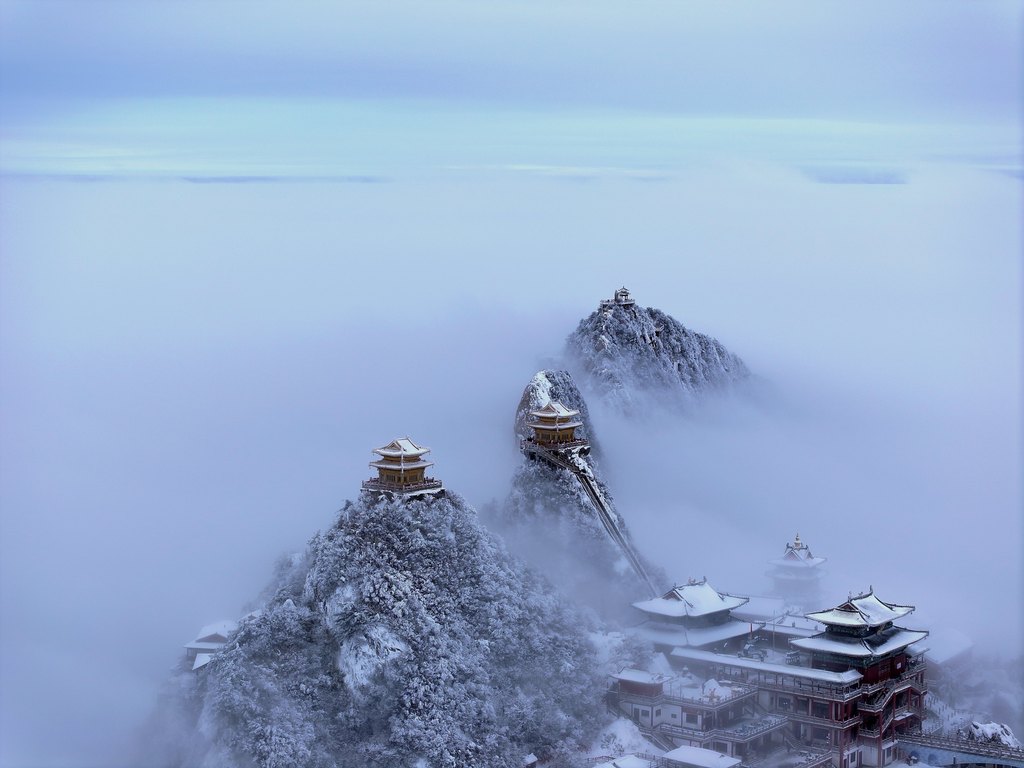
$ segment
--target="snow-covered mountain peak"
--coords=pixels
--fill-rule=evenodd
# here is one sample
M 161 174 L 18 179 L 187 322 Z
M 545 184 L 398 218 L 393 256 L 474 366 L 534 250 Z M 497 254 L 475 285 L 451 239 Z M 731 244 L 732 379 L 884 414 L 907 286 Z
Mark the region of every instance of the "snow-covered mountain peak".
M 623 288 L 611 299 L 602 301 L 597 309 L 582 321 L 566 341 L 566 357 L 572 369 L 579 372 L 585 390 L 593 390 L 606 402 L 619 411 L 635 413 L 647 399 L 686 406 L 705 393 L 725 390 L 749 377 L 750 373 L 743 361 L 715 339 L 687 328 L 674 318 L 658 309 L 640 306 Z

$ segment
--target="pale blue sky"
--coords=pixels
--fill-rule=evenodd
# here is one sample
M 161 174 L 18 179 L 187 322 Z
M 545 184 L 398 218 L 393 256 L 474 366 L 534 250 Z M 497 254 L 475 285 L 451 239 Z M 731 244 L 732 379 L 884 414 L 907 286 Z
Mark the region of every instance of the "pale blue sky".
M 699 2 L 270 2 L 255 0 L 0 0 L 0 766 L 127 765 L 125 746 L 194 630 L 238 613 L 260 590 L 277 555 L 300 547 L 358 488 L 373 446 L 405 433 L 434 447 L 438 475 L 475 504 L 503 497 L 519 457 L 509 431 L 521 388 L 600 299 L 625 283 L 641 301 L 719 338 L 773 386 L 778 398 L 751 408 L 717 409 L 658 429 L 686 455 L 678 486 L 664 487 L 647 474 L 648 434 L 603 413 L 609 483 L 641 547 L 673 576 L 703 575 L 734 592 L 761 590 L 765 561 L 797 530 L 830 561 L 830 588 L 842 596 L 873 582 L 887 599 L 918 604 L 921 625 L 950 622 L 1005 653 L 1019 649 L 1021 589 L 1021 2 L 986 0 Z
M 662 2 L 432 2 L 237 2 L 233 0 L 36 0 L 6 0 L 0 5 L 1 166 L 8 173 L 364 175 L 484 166 L 582 166 L 658 170 L 709 154 L 822 152 L 832 160 L 885 162 L 943 155 L 1019 167 L 1022 3 L 1008 0 L 847 3 L 816 0 L 737 4 Z

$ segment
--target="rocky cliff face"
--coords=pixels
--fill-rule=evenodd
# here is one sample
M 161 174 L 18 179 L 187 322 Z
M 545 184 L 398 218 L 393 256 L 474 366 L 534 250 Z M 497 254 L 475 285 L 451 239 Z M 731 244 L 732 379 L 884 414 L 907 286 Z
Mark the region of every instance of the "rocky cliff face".
M 706 393 L 727 390 L 751 376 L 741 359 L 727 350 L 714 338 L 691 330 L 660 310 L 632 304 L 609 302 L 585 318 L 567 340 L 565 355 L 570 368 L 579 372 L 583 389 L 596 395 L 617 410 L 627 413 L 639 412 L 652 402 L 686 407 Z
M 479 524 L 475 513 L 460 497 L 450 494 L 393 500 L 366 495 L 346 504 L 336 525 L 312 540 L 305 555 L 282 571 L 263 609 L 245 619 L 233 641 L 197 674 L 178 719 L 184 736 L 164 762 L 170 765 L 348 767 L 383 766 L 417 768 L 519 765 L 525 753 L 568 755 L 601 725 L 600 703 L 603 684 L 586 634 L 588 622 L 558 597 L 542 579 L 511 556 Z
M 542 571 L 562 590 L 607 619 L 627 619 L 630 613 L 630 602 L 650 596 L 649 588 L 635 573 L 620 549 L 609 536 L 593 504 L 573 472 L 538 459 L 525 459 L 515 474 L 499 520 L 503 535 L 517 554 Z M 584 399 L 569 372 L 546 370 L 535 375 L 525 389 L 516 413 L 515 430 L 518 439 L 529 437 L 528 414 L 554 399 L 580 412 L 584 425 L 576 433 L 594 443 L 595 434 Z M 626 523 L 615 507 L 610 491 L 601 478 L 593 453 L 586 455 L 569 452 L 563 457 L 581 474 L 589 478 L 629 546 L 632 542 Z M 664 578 L 647 563 L 647 570 L 656 580 Z

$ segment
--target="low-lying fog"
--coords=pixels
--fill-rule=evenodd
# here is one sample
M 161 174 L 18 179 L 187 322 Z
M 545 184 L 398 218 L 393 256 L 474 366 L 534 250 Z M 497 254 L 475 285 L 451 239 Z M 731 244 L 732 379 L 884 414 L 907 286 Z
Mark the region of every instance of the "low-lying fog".
M 405 433 L 433 448 L 436 475 L 477 505 L 503 496 L 519 458 L 510 435 L 515 406 L 531 374 L 557 354 L 575 323 L 620 285 L 740 354 L 769 390 L 756 402 L 717 401 L 687 418 L 628 421 L 593 406 L 611 489 L 641 548 L 676 578 L 706 575 L 719 589 L 764 592 L 766 564 L 797 531 L 828 562 L 830 601 L 873 584 L 883 598 L 920 607 L 909 625 L 949 624 L 1006 653 L 1019 653 L 1021 639 L 1020 180 L 967 165 L 914 165 L 898 183 L 823 183 L 797 167 L 747 161 L 690 167 L 655 180 L 605 173 L 564 175 L 516 170 L 363 183 L 193 183 L 178 181 L 8 179 L 2 183 L 0 303 L 4 421 L 0 444 L 2 636 L 0 706 L 5 763 L 93 764 L 114 759 L 188 641 L 203 623 L 238 615 L 263 586 L 279 554 L 300 549 L 369 475 L 370 449 Z

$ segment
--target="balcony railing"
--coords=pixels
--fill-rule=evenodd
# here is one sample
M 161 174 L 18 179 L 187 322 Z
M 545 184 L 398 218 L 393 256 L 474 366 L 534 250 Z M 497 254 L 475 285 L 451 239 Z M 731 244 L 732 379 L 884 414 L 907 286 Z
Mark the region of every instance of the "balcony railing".
M 846 728 L 858 723 L 861 719 L 860 715 L 854 715 L 842 720 L 836 720 L 829 714 L 820 716 L 812 714 L 782 709 L 775 707 L 774 711 L 796 721 L 803 722 L 823 727 Z
M 924 671 L 924 665 L 920 663 L 912 666 L 899 675 L 884 680 L 869 684 L 862 685 L 860 690 L 866 696 L 871 696 L 889 687 L 905 686 L 914 687 L 918 690 L 923 691 L 927 691 L 927 686 L 926 682 L 917 680 L 917 675 Z
M 893 696 L 900 691 L 911 689 L 922 693 L 927 690 L 926 686 L 916 679 L 917 670 L 913 673 L 906 673 L 897 678 L 892 679 L 873 685 L 870 691 L 870 699 L 861 702 L 858 706 L 861 711 L 871 713 L 880 713 L 891 701 Z
M 703 742 L 718 740 L 734 743 L 746 743 L 760 736 L 783 727 L 788 723 L 787 718 L 780 716 L 768 716 L 754 722 L 737 724 L 729 727 L 703 730 L 687 728 L 680 726 L 664 723 L 649 728 L 654 732 L 687 740 Z
M 525 439 L 520 441 L 520 449 L 527 451 L 531 450 L 550 451 L 554 451 L 586 446 L 589 446 L 589 441 L 584 439 L 578 439 L 571 441 L 544 443 L 531 439 Z
M 443 486 L 442 482 L 431 478 L 428 478 L 423 481 L 416 483 L 401 483 L 385 481 L 377 479 L 366 480 L 362 484 L 362 488 L 368 491 L 385 492 L 389 492 L 402 494 L 420 491 L 441 489 Z
M 927 735 L 919 733 L 898 734 L 897 738 L 901 743 L 969 753 L 1020 760 L 1024 760 L 1024 749 L 1018 749 L 990 742 L 982 742 L 966 739 L 958 739 Z
M 723 674 L 721 670 L 717 677 L 720 681 L 733 683 L 733 681 L 763 689 L 778 691 L 810 697 L 817 697 L 833 701 L 848 701 L 856 698 L 861 695 L 861 689 L 830 685 L 826 683 L 806 683 L 789 680 L 774 680 L 768 677 L 759 677 L 754 680 L 733 674 Z
M 689 707 L 695 707 L 709 711 L 715 711 L 732 704 L 756 697 L 758 691 L 754 687 L 746 685 L 733 685 L 730 695 L 716 696 L 713 700 L 709 696 L 693 697 L 684 695 L 673 691 L 671 686 L 660 695 L 650 696 L 624 691 L 614 683 L 609 692 L 613 694 L 623 701 L 634 702 L 647 706 L 653 706 L 665 704 L 685 705 Z

